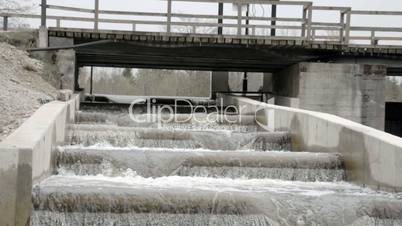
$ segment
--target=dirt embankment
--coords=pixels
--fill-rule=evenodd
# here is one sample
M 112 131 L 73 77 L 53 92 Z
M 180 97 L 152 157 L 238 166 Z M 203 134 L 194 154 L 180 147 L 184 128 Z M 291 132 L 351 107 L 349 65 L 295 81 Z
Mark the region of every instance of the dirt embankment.
M 0 141 L 3 139 L 21 125 L 23 121 L 32 115 L 41 105 L 54 99 L 56 95 L 56 89 L 41 77 L 46 74 L 45 70 L 45 64 L 38 60 L 29 57 L 27 52 L 19 50 L 15 47 L 5 43 L 0 43 Z

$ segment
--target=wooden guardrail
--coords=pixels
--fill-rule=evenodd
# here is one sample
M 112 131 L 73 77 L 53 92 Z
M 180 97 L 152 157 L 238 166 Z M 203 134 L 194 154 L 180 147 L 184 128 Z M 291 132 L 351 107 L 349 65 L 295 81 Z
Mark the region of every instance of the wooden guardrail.
M 3 17 L 3 29 L 7 31 L 9 18 L 20 18 L 41 19 L 41 25 L 46 26 L 49 20 L 56 21 L 56 27 L 62 27 L 62 21 L 91 22 L 95 31 L 100 29 L 99 24 L 127 24 L 132 25 L 132 30 L 137 31 L 138 25 L 158 25 L 164 29 L 157 31 L 168 34 L 177 33 L 186 33 L 201 34 L 205 33 L 202 27 L 216 28 L 213 34 L 208 29 L 208 35 L 218 35 L 218 30 L 227 30 L 222 35 L 234 32 L 237 37 L 242 38 L 247 36 L 260 37 L 267 39 L 280 39 L 315 42 L 329 42 L 347 45 L 364 45 L 369 46 L 388 45 L 386 41 L 401 41 L 401 44 L 393 44 L 402 46 L 402 27 L 394 27 L 351 26 L 354 15 L 369 15 L 373 17 L 384 16 L 402 16 L 402 12 L 380 11 L 363 11 L 353 10 L 349 7 L 314 6 L 312 2 L 302 1 L 276 1 L 254 0 L 164 0 L 168 6 L 166 12 L 140 12 L 105 10 L 99 8 L 99 0 L 94 0 L 94 9 L 47 4 L 47 0 L 42 0 L 42 8 L 41 15 L 0 12 L 0 17 Z M 197 3 L 220 3 L 238 5 L 236 15 L 214 14 L 196 14 L 174 13 L 172 2 L 192 2 L 195 8 Z M 251 5 L 259 5 L 300 7 L 302 17 L 282 17 L 250 16 L 243 8 Z M 339 14 L 339 19 L 333 22 L 313 21 L 313 14 L 319 11 L 331 11 Z M 48 15 L 47 10 L 62 12 L 71 12 L 93 14 L 89 17 Z M 110 19 L 106 16 L 134 16 L 145 17 L 153 19 Z M 273 29 L 279 31 L 276 36 L 271 35 L 266 32 Z M 398 33 L 392 36 L 377 35 L 384 32 Z M 350 35 L 358 32 L 370 34 L 358 35 Z

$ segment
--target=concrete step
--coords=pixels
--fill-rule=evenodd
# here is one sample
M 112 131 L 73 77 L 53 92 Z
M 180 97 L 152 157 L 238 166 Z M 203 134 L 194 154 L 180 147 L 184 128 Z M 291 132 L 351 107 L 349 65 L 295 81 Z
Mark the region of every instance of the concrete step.
M 139 175 L 146 177 L 160 177 L 172 175 L 206 177 L 227 178 L 266 178 L 288 180 L 311 181 L 340 181 L 345 179 L 345 174 L 342 157 L 338 154 L 326 153 L 291 152 L 266 152 L 232 151 L 192 150 L 165 149 L 155 148 L 89 148 L 71 147 L 67 146 L 58 148 L 57 161 L 61 173 L 67 173 L 79 175 L 95 175 L 102 174 L 110 176 L 121 176 L 128 168 L 134 171 Z
M 121 221 L 128 221 L 127 225 L 180 225 L 184 222 L 188 222 L 194 225 L 207 225 L 215 220 L 223 225 L 352 225 L 374 219 L 380 219 L 392 222 L 400 222 L 402 207 L 402 201 L 392 194 L 382 194 L 374 191 L 343 183 L 320 183 L 288 182 L 273 180 L 241 180 L 188 177 L 180 177 L 146 178 L 135 176 L 130 176 L 115 178 L 100 176 L 52 176 L 34 187 L 33 194 L 33 202 L 34 212 L 32 221 L 34 225 L 55 225 L 58 220 L 65 221 L 63 225 L 73 225 L 78 220 L 85 220 L 80 222 L 91 223 L 91 219 L 95 221 L 104 220 L 102 225 L 115 225 Z
M 181 148 L 194 149 L 201 148 L 215 150 L 255 150 L 259 151 L 282 150 L 291 150 L 291 141 L 290 134 L 286 132 L 254 132 L 244 133 L 233 131 L 222 131 L 216 130 L 212 131 L 194 130 L 172 129 L 139 128 L 135 127 L 124 127 L 105 125 L 82 125 L 76 124 L 69 127 L 68 138 L 69 144 L 87 146 L 102 144 L 107 146 L 124 147 L 152 147 L 175 148 Z
M 173 115 L 167 114 L 163 114 L 159 115 L 155 114 L 134 114 L 135 122 L 130 116 L 128 112 L 88 112 L 82 111 L 77 113 L 77 123 L 82 124 L 107 124 L 111 125 L 135 127 L 158 128 L 196 129 L 211 130 L 215 129 L 218 130 L 232 130 L 246 132 L 250 132 L 257 131 L 258 128 L 255 121 L 255 117 L 252 115 L 229 115 L 209 114 L 211 115 L 196 113 L 198 114 L 177 114 Z
M 168 114 L 164 113 L 160 114 L 135 114 L 134 112 L 133 117 L 139 121 L 150 122 L 159 122 L 172 123 L 176 121 L 183 123 L 206 122 L 204 121 L 214 122 L 218 124 L 227 124 L 250 125 L 254 125 L 256 124 L 254 115 L 242 115 L 230 113 L 226 114 L 219 114 L 215 113 L 207 114 L 203 113 L 185 114 Z M 122 123 L 122 125 L 127 125 L 127 123 L 134 125 L 137 123 L 129 117 L 129 111 L 119 111 L 115 112 L 103 111 L 78 111 L 76 114 L 78 122 L 84 122 L 102 123 L 109 122 Z

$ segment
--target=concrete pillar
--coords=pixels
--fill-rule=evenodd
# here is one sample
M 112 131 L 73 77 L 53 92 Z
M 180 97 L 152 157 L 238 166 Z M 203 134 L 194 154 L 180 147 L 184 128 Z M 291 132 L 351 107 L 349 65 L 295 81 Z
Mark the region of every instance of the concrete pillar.
M 48 46 L 48 29 L 45 27 L 41 26 L 39 29 L 39 37 L 38 48 L 47 48 Z
M 0 225 L 24 226 L 29 225 L 29 221 L 31 213 L 32 202 L 31 198 L 32 186 L 32 150 L 28 149 L 21 149 L 10 147 L 0 145 L 0 192 L 0 211 L 1 215 L 0 220 Z
M 271 73 L 263 73 L 263 81 L 262 92 L 266 93 L 264 101 L 270 104 L 275 104 L 275 98 L 272 94 L 268 94 L 268 93 L 272 93 L 274 92 L 273 87 L 273 74 Z
M 229 85 L 228 81 L 229 77 L 229 72 L 218 72 L 214 71 L 213 73 L 212 71 L 211 87 L 212 97 L 213 99 L 216 98 L 216 93 L 219 92 L 228 92 L 229 90 Z
M 263 86 L 262 91 L 265 92 L 273 92 L 273 74 L 271 73 L 264 73 L 263 76 Z
M 380 130 L 384 130 L 385 106 L 385 97 L 384 93 L 385 85 L 386 67 L 379 65 L 347 64 L 319 63 L 301 63 L 290 67 L 274 75 L 274 91 L 276 95 L 276 104 L 286 106 L 294 107 L 333 114 Z
M 76 55 L 74 50 L 70 49 L 68 50 L 60 50 L 56 52 L 56 60 L 55 64 L 57 69 L 60 76 L 60 89 L 74 90 L 74 83 L 75 67 Z M 49 44 L 48 42 L 49 47 L 72 46 L 74 45 L 74 39 L 70 38 L 49 37 Z
M 60 75 L 61 85 L 60 89 L 65 89 L 74 90 L 74 80 L 76 67 L 75 69 L 75 63 L 76 59 L 74 50 L 59 50 L 56 55 L 56 65 L 58 69 L 58 71 Z

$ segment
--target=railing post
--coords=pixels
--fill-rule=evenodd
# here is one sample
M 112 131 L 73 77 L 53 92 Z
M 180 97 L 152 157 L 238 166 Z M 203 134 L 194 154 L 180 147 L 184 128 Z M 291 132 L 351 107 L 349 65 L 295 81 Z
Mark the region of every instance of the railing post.
M 248 36 L 249 34 L 249 4 L 247 4 L 246 15 L 246 20 L 245 35 Z
M 99 28 L 99 0 L 95 0 L 94 16 L 94 30 L 98 30 Z
M 274 3 L 271 7 L 271 26 L 276 26 L 277 9 L 277 5 L 274 5 Z M 276 28 L 271 28 L 271 36 L 276 36 Z
M 8 16 L 4 16 L 3 19 L 3 30 L 6 31 L 8 30 Z
M 237 21 L 238 19 L 237 34 L 239 36 L 241 36 L 242 32 L 242 28 L 241 26 L 242 20 L 241 16 L 242 18 L 242 7 L 241 3 L 238 3 L 238 10 Z
M 136 31 L 136 24 L 134 22 L 132 25 L 132 31 Z
M 221 1 L 218 6 L 218 17 L 219 15 L 218 22 L 218 35 L 222 35 L 223 33 L 223 29 L 222 25 L 223 23 L 223 19 L 221 17 L 223 16 L 224 6 L 224 5 Z
M 302 27 L 301 35 L 303 38 L 306 37 L 306 31 L 307 15 L 307 7 L 304 6 L 303 9 L 303 13 L 302 20 L 303 18 Z
M 46 13 L 47 9 L 47 0 L 42 0 L 41 3 L 41 27 L 47 28 L 46 27 L 46 22 L 47 14 L 46 16 L 47 12 Z
M 92 99 L 93 91 L 93 66 L 91 66 L 90 73 L 90 93 Z
M 312 31 L 312 35 L 311 40 L 314 41 L 315 41 L 316 37 L 316 29 L 313 28 Z
M 311 39 L 312 27 L 312 5 L 311 2 L 308 6 L 307 11 L 307 21 L 308 19 L 307 26 L 307 40 L 310 40 Z
M 346 18 L 345 35 L 345 44 L 349 44 L 350 40 L 350 34 L 351 18 L 351 9 L 349 9 L 346 13 Z
M 378 39 L 377 41 L 375 37 L 376 33 L 375 35 L 376 32 L 375 31 L 371 31 L 371 45 L 375 46 L 378 45 Z
M 341 11 L 340 18 L 340 22 L 341 26 L 340 31 L 340 42 L 341 44 L 344 43 L 344 39 L 345 23 L 345 12 L 343 11 Z
M 171 22 L 172 6 L 172 0 L 168 0 L 167 3 L 168 4 L 167 7 L 167 33 L 170 33 L 171 31 Z
M 60 28 L 61 26 L 61 22 L 59 18 L 58 20 L 57 18 L 56 23 L 57 28 Z

